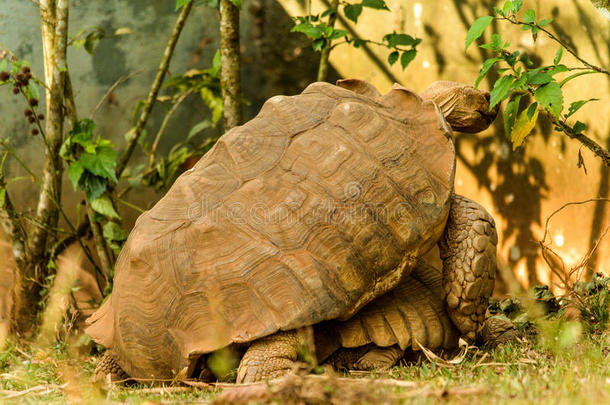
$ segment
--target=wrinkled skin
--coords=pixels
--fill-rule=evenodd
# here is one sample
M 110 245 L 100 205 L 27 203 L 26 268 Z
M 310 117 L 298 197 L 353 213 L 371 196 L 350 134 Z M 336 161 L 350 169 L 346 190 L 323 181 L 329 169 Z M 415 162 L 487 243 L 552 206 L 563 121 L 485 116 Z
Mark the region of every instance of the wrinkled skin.
M 443 112 L 447 121 L 453 130 L 468 133 L 477 133 L 487 128 L 495 118 L 498 112 L 498 104 L 490 111 L 489 104 L 490 97 L 488 92 L 478 90 L 471 86 L 460 83 L 448 81 L 437 81 L 430 86 L 420 95 L 425 100 L 430 99 L 436 102 Z

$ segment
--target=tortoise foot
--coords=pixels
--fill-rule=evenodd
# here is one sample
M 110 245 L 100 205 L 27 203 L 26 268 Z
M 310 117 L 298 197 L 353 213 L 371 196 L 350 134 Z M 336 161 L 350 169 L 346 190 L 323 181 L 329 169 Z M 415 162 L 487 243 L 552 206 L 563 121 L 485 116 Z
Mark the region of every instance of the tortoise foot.
M 357 360 L 354 369 L 356 370 L 371 371 L 380 371 L 387 370 L 394 366 L 399 359 L 403 357 L 405 351 L 396 346 L 392 346 L 390 347 L 374 347 Z
M 107 381 L 109 377 L 111 383 L 126 381 L 130 378 L 119 365 L 116 360 L 112 352 L 109 350 L 104 353 L 97 366 L 91 379 L 93 382 L 102 381 Z
M 450 318 L 463 335 L 473 341 L 482 328 L 489 299 L 492 293 L 496 269 L 496 253 L 497 235 L 493 219 L 485 209 L 477 203 L 459 195 L 453 195 L 449 216 L 443 237 L 439 243 L 440 253 L 443 260 L 443 292 Z
M 299 355 L 303 348 L 305 341 L 304 335 L 295 329 L 291 331 L 281 331 L 274 334 L 257 340 L 253 342 L 244 355 L 240 363 L 237 373 L 237 383 L 250 383 L 280 377 L 287 374 L 292 371 L 296 364 Z

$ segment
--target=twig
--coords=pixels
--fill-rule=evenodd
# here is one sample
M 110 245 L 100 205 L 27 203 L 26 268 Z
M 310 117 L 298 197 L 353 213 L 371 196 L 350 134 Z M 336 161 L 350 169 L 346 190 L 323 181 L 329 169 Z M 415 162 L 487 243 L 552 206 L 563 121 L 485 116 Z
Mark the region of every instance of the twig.
M 0 393 L 4 394 L 10 392 L 4 399 L 12 399 L 20 397 L 28 394 L 35 393 L 38 395 L 43 395 L 55 390 L 59 389 L 63 389 L 67 387 L 68 383 L 65 383 L 61 385 L 50 384 L 38 385 L 27 389 L 22 391 L 0 391 Z
M 122 76 L 108 89 L 104 95 L 97 104 L 89 117 L 93 120 L 95 116 L 106 100 L 115 89 L 121 84 L 125 82 L 134 76 L 142 72 L 142 70 L 138 70 L 127 75 Z
M 134 129 L 130 134 L 127 146 L 120 156 L 116 168 L 116 178 L 120 178 L 135 148 L 149 117 L 156 100 L 163 81 L 164 77 L 167 72 L 175 47 L 194 2 L 192 0 L 182 7 L 180 14 L 174 26 L 171 36 L 165 49 L 163 57 L 142 112 Z
M 95 221 L 95 214 L 89 204 L 87 204 L 87 213 L 89 220 L 94 239 L 94 243 L 99 257 L 103 276 L 106 284 L 106 286 L 110 284 L 110 280 L 112 268 L 112 262 L 110 258 L 109 254 L 106 248 L 106 243 L 103 237 L 101 226 L 99 222 Z
M 172 106 L 166 114 L 164 118 L 153 142 L 149 154 L 149 169 L 154 164 L 155 154 L 160 140 L 171 117 L 177 109 L 177 108 L 184 100 L 188 95 L 192 94 L 191 89 L 181 95 Z
M 400 80 L 396 77 L 386 65 L 384 61 L 377 56 L 365 42 L 360 47 L 371 60 L 381 71 L 386 78 L 392 83 L 397 83 L 402 84 Z M 338 15 L 337 18 L 341 25 L 348 31 L 352 38 L 357 39 L 361 39 L 357 33 L 345 19 L 340 15 Z M 330 7 L 330 4 L 328 0 L 322 0 L 326 7 Z
M 603 74 L 610 75 L 610 71 L 606 69 L 599 67 L 588 62 L 580 57 L 565 43 L 548 30 L 541 26 L 537 24 L 532 24 L 519 21 L 514 18 L 502 17 L 497 17 L 498 20 L 505 20 L 515 25 L 525 25 L 529 26 L 533 25 L 537 27 L 540 31 L 544 32 L 550 38 L 559 44 L 565 49 L 579 61 L 588 68 L 596 71 Z
M 575 205 L 579 205 L 591 202 L 600 201 L 610 201 L 610 198 L 605 198 L 602 197 L 598 198 L 594 198 L 581 201 L 571 202 L 566 203 L 551 213 L 547 218 L 545 222 L 545 229 L 543 237 L 539 242 L 544 243 L 546 240 L 548 232 L 548 228 L 550 220 L 552 217 L 564 209 L 569 206 Z

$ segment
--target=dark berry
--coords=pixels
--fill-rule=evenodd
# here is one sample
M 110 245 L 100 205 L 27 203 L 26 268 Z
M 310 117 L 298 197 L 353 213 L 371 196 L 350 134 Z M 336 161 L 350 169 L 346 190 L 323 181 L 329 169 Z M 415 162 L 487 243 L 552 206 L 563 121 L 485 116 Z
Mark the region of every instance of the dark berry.
M 28 122 L 31 124 L 35 122 L 36 120 L 34 116 L 30 116 L 29 118 L 28 116 Z
M 25 76 L 24 75 L 26 81 L 29 81 L 32 77 L 31 73 L 26 73 Z
M 30 106 L 34 107 L 38 105 L 38 100 L 34 98 L 30 99 L 29 102 Z
M 44 115 L 42 114 L 38 114 L 38 120 L 44 120 Z
M 39 130 L 35 128 L 31 130 L 31 135 L 37 135 L 39 132 Z
M 25 79 L 25 75 L 22 73 L 17 73 L 15 76 L 16 80 L 20 82 L 24 81 Z
M 28 73 L 30 72 L 30 68 L 27 66 L 23 66 L 22 68 L 22 72 L 24 73 Z
M 18 87 L 14 87 L 12 91 L 15 95 L 19 94 L 20 91 Z
M 25 117 L 29 117 L 29 116 L 33 115 L 33 114 L 32 110 L 28 109 L 27 108 L 24 112 Z
M 6 81 L 10 78 L 10 74 L 8 72 L 4 71 L 2 72 L 0 72 L 0 81 Z

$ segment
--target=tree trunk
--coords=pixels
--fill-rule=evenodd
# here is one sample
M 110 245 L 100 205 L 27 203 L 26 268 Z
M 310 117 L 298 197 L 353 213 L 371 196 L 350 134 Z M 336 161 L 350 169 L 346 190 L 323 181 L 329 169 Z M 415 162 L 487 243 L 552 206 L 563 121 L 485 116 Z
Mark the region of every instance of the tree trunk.
M 41 25 L 45 74 L 45 79 L 48 89 L 46 95 L 47 118 L 45 128 L 45 156 L 38 204 L 36 212 L 37 223 L 45 226 L 32 226 L 27 239 L 25 257 L 18 266 L 13 293 L 12 325 L 13 331 L 22 336 L 29 334 L 36 322 L 40 307 L 39 302 L 41 298 L 40 293 L 43 287 L 45 279 L 48 274 L 47 262 L 48 258 L 49 230 L 57 227 L 61 192 L 62 163 L 58 153 L 63 141 L 63 97 L 65 89 L 66 56 L 69 0 L 40 0 Z
M 220 0 L 220 43 L 221 65 L 221 83 L 224 108 L 223 119 L 225 132 L 240 124 L 242 120 L 241 83 L 240 72 L 240 52 L 239 29 L 239 8 L 232 4 L 230 0 Z

